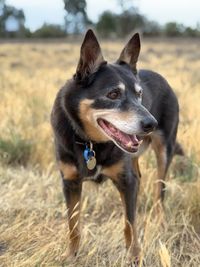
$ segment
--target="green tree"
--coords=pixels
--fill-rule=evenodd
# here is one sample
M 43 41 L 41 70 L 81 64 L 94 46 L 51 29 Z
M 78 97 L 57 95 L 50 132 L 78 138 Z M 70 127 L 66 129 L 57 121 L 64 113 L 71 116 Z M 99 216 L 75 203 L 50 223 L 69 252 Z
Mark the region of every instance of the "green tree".
M 83 31 L 84 31 L 88 24 L 92 24 L 91 23 L 88 18 L 86 10 L 87 6 L 86 0 L 63 0 L 64 2 L 64 7 L 67 13 L 65 17 L 65 19 L 66 31 L 70 33 L 80 33 Z
M 166 24 L 165 25 L 164 30 L 164 34 L 169 37 L 173 37 L 180 36 L 184 33 L 185 27 L 181 24 L 174 22 L 170 22 Z
M 145 20 L 145 21 L 143 29 L 143 33 L 145 36 L 152 37 L 158 36 L 162 34 L 162 29 L 160 25 L 156 22 L 154 21 L 150 21 L 146 19 Z
M 142 30 L 144 27 L 145 23 L 145 19 L 143 15 L 139 14 L 136 8 L 133 7 L 129 9 L 124 11 L 122 14 L 118 15 L 118 28 L 117 26 L 118 32 L 118 36 L 122 37 L 127 35 L 136 30 Z
M 0 0 L 0 36 L 2 36 L 5 32 L 5 17 L 4 13 L 5 11 L 5 0 Z
M 189 37 L 199 37 L 200 36 L 200 32 L 197 27 L 196 29 L 191 27 L 186 27 L 184 32 L 184 36 Z
M 108 37 L 112 36 L 117 34 L 117 28 L 118 24 L 117 22 L 117 18 L 116 14 L 113 14 L 113 13 L 109 11 L 106 11 L 102 13 L 97 24 L 96 23 L 96 28 L 100 35 L 101 35 L 107 38 Z
M 127 9 L 134 7 L 134 0 L 116 0 L 117 4 L 120 6 L 122 14 L 125 10 L 129 10 Z
M 86 19 L 87 19 L 87 15 L 86 10 L 87 5 L 85 0 L 64 0 L 64 7 L 67 12 L 71 14 L 76 15 L 78 13 L 82 13 L 85 18 Z
M 0 0 L 0 36 L 3 37 L 15 37 L 15 36 L 19 37 L 23 37 L 27 31 L 27 30 L 24 25 L 25 21 L 25 17 L 24 13 L 22 9 L 17 9 L 14 7 L 6 4 L 5 0 Z M 8 19 L 12 17 L 17 20 L 18 26 L 18 30 L 15 32 L 8 32 L 6 28 L 6 23 L 8 20 Z
M 38 29 L 33 33 L 33 37 L 40 38 L 56 38 L 65 37 L 66 35 L 65 31 L 64 30 L 60 25 L 46 24 L 45 22 L 42 27 Z
M 137 29 L 143 29 L 143 28 L 145 24 L 145 18 L 141 15 L 139 14 L 135 8 L 131 8 L 128 10 L 124 10 L 121 14 L 117 14 L 107 11 L 106 11 L 101 15 L 97 24 L 96 25 L 97 31 L 101 34 L 106 37 L 113 35 L 120 37 L 126 36 L 127 35 L 131 32 Z

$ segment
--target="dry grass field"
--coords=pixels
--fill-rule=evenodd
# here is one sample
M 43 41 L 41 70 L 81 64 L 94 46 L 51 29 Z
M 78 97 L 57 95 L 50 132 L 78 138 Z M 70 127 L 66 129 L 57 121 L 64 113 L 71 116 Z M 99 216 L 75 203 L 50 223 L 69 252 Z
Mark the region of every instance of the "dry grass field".
M 0 267 L 56 266 L 84 267 L 116 267 L 125 266 L 125 257 L 123 233 L 123 212 L 118 193 L 109 181 L 100 186 L 88 183 L 84 184 L 81 222 L 83 234 L 79 253 L 75 262 L 61 257 L 67 248 L 68 230 L 66 220 L 66 210 L 61 188 L 61 183 L 54 159 L 52 133 L 49 121 L 50 111 L 57 91 L 64 82 L 74 73 L 79 54 L 79 43 L 60 43 L 32 43 L 0 44 L 0 51 Z M 142 180 L 138 204 L 137 224 L 142 251 L 143 265 L 147 267 L 200 267 L 200 261 L 200 85 L 200 41 L 190 40 L 182 40 L 148 41 L 144 40 L 140 57 L 139 68 L 147 68 L 158 72 L 167 78 L 177 94 L 180 105 L 180 125 L 178 135 L 179 142 L 183 145 L 186 156 L 174 158 L 168 177 L 165 205 L 166 215 L 164 224 L 160 224 L 154 217 L 151 210 L 153 186 L 156 180 L 155 158 L 153 153 L 150 149 L 141 160 Z M 102 47 L 105 57 L 109 60 L 115 60 L 118 56 L 123 43 L 104 42 Z

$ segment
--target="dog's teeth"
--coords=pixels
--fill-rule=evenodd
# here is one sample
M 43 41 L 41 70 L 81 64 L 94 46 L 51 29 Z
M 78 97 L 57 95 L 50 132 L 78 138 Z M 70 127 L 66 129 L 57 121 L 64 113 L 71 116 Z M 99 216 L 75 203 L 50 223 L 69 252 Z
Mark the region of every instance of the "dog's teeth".
M 127 147 L 132 147 L 132 142 L 131 141 L 127 143 Z

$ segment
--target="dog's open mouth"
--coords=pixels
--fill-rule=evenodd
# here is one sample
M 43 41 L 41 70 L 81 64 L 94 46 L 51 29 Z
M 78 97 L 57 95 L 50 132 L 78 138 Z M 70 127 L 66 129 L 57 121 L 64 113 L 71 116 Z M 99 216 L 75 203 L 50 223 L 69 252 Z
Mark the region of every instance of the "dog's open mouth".
M 135 134 L 131 135 L 123 132 L 115 127 L 114 125 L 107 121 L 102 119 L 98 119 L 97 121 L 99 125 L 109 137 L 115 141 L 120 147 L 128 152 L 133 153 L 137 152 L 139 147 L 142 142 L 143 141 L 138 139 L 140 138 L 136 135 Z

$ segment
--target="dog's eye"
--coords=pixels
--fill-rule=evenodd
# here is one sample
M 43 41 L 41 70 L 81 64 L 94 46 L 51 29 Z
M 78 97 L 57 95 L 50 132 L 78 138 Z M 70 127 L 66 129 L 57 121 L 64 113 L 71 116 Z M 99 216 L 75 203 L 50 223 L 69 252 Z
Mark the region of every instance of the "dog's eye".
M 113 100 L 118 99 L 121 97 L 121 91 L 118 89 L 114 89 L 116 90 L 113 90 L 107 94 L 107 97 Z

